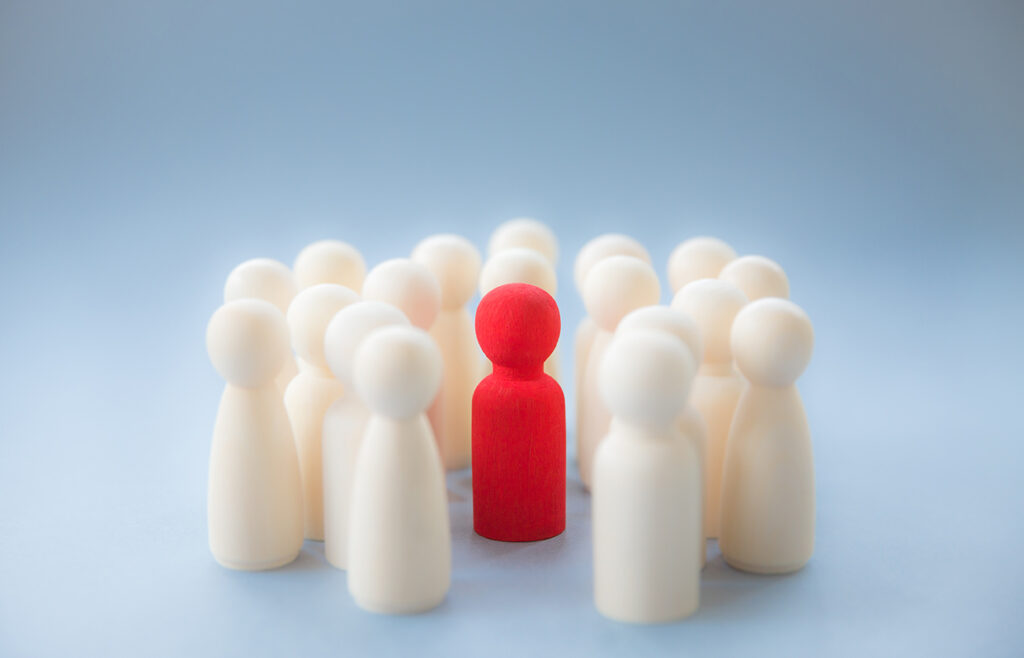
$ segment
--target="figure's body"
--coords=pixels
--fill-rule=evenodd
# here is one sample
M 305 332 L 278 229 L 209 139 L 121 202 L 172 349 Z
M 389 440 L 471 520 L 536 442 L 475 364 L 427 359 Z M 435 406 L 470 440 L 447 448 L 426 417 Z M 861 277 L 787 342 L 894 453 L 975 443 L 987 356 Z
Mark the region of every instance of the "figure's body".
M 342 394 L 343 388 L 328 369 L 324 353 L 324 337 L 328 323 L 339 310 L 359 300 L 358 295 L 349 289 L 335 284 L 318 284 L 299 293 L 291 305 L 287 316 L 294 350 L 307 366 L 290 383 L 284 394 L 284 401 L 295 437 L 303 483 L 305 528 L 306 539 L 323 541 L 323 492 L 322 433 L 326 411 Z
M 480 273 L 479 282 L 481 295 L 485 295 L 496 287 L 511 283 L 524 283 L 539 287 L 554 298 L 557 292 L 557 281 L 554 267 L 540 252 L 525 247 L 517 247 L 502 250 L 490 257 L 484 265 Z M 554 350 L 544 363 L 544 372 L 559 381 L 559 362 L 557 344 Z M 490 361 L 485 361 L 483 377 L 494 371 Z
M 599 394 L 598 375 L 604 353 L 621 319 L 635 309 L 656 304 L 660 295 L 660 286 L 655 272 L 648 264 L 637 258 L 629 256 L 613 256 L 602 260 L 590 269 L 584 288 L 584 300 L 588 312 L 598 326 L 589 354 L 579 395 L 580 401 L 577 430 L 579 467 L 581 479 L 585 487 L 589 488 L 594 451 L 607 432 L 611 416 Z
M 801 569 L 813 554 L 815 505 L 813 462 L 810 433 L 803 405 L 795 383 L 810 361 L 813 344 L 813 329 L 807 315 L 791 301 L 774 298 L 766 298 L 748 305 L 736 318 L 732 334 L 732 346 L 738 368 L 750 382 L 737 407 L 728 442 L 723 480 L 720 546 L 725 559 L 732 567 L 757 573 L 785 573 Z
M 288 354 L 288 331 L 283 315 L 269 302 L 249 298 L 227 303 L 214 314 L 207 329 L 207 347 L 213 365 L 227 381 L 216 419 L 210 456 L 208 491 L 208 528 L 210 549 L 217 561 L 227 568 L 250 570 L 269 569 L 289 563 L 299 554 L 303 540 L 301 483 L 295 444 L 275 378 Z
M 748 255 L 733 260 L 723 268 L 718 277 L 731 283 L 741 290 L 750 302 L 767 297 L 789 298 L 789 284 L 787 276 L 779 264 L 772 260 L 762 256 L 754 255 Z
M 356 392 L 353 383 L 352 370 L 355 354 L 364 339 L 374 330 L 388 326 L 410 326 L 406 317 L 395 307 L 381 302 L 361 301 L 347 306 L 337 313 L 328 325 L 324 338 L 326 360 L 331 371 L 342 385 L 342 394 L 328 409 L 324 416 L 322 442 L 324 529 L 325 555 L 329 563 L 340 569 L 347 569 L 349 511 L 355 467 L 370 413 L 366 405 Z
M 664 306 L 649 306 L 635 310 L 623 318 L 616 331 L 615 336 L 619 337 L 634 331 L 659 331 L 678 339 L 687 349 L 695 365 L 703 360 L 703 340 L 695 321 L 689 316 L 681 311 Z M 703 518 L 704 474 L 709 432 L 707 424 L 698 410 L 688 401 L 678 419 L 678 427 L 682 436 L 691 439 L 698 458 L 702 516 Z M 706 537 L 702 526 L 699 538 L 699 550 L 702 566 L 706 560 Z
M 704 523 L 706 537 L 718 538 L 721 500 L 721 483 L 725 448 L 736 405 L 745 383 L 733 367 L 729 340 L 733 319 L 747 301 L 742 293 L 730 283 L 716 279 L 701 279 L 685 285 L 673 299 L 672 308 L 686 313 L 695 320 L 700 330 L 704 344 L 704 357 L 694 381 L 690 398 L 692 404 L 700 413 L 707 425 L 708 437 L 705 465 Z
M 678 424 L 695 367 L 688 351 L 679 340 L 660 331 L 640 330 L 617 336 L 608 349 L 600 371 L 601 394 L 614 416 L 607 438 L 599 445 L 595 459 L 592 495 L 594 570 L 594 595 L 597 608 L 604 616 L 631 623 L 657 623 L 682 619 L 698 609 L 702 545 L 700 467 L 694 437 L 681 435 Z
M 224 285 L 224 303 L 247 298 L 262 299 L 271 303 L 283 314 L 287 313 L 288 307 L 298 291 L 294 276 L 291 270 L 281 262 L 267 258 L 259 258 L 245 261 L 232 270 Z M 288 384 L 298 371 L 295 358 L 288 349 L 282 369 L 276 379 L 279 390 L 283 393 Z
M 381 262 L 370 271 L 364 282 L 363 296 L 366 300 L 387 302 L 403 312 L 412 325 L 430 333 L 441 311 L 441 289 L 439 281 L 427 267 L 410 259 L 396 258 Z M 443 383 L 427 413 L 437 445 L 439 454 L 445 454 L 441 443 L 443 436 Z
M 443 468 L 424 411 L 437 394 L 442 374 L 441 354 L 427 333 L 411 327 L 392 326 L 376 330 L 365 339 L 356 352 L 353 372 L 356 389 L 371 411 L 356 466 L 349 520 L 348 589 L 360 607 L 376 613 L 405 614 L 427 611 L 442 602 L 450 586 L 451 562 L 451 539 Z
M 588 241 L 579 252 L 574 263 L 574 280 L 578 293 L 583 297 L 586 278 L 591 268 L 599 261 L 611 256 L 620 255 L 635 256 L 650 265 L 651 259 L 645 247 L 633 238 L 620 234 L 603 234 Z M 575 450 L 578 460 L 580 452 L 579 432 L 580 424 L 583 378 L 590 351 L 598 331 L 598 326 L 588 314 L 580 322 L 574 334 L 574 377 L 575 407 Z
M 471 404 L 473 390 L 478 378 L 478 358 L 472 320 L 466 306 L 474 294 L 481 266 L 480 256 L 475 247 L 465 238 L 454 235 L 436 235 L 424 240 L 417 245 L 412 254 L 412 260 L 425 266 L 439 282 L 441 310 L 429 332 L 440 348 L 444 363 L 443 382 L 441 388 L 441 432 L 438 438 L 443 462 L 447 470 L 460 470 L 470 466 Z
M 674 294 L 678 293 L 686 284 L 705 278 L 717 278 L 723 269 L 736 258 L 736 253 L 732 247 L 718 238 L 703 236 L 688 239 L 679 244 L 671 253 L 668 263 L 668 278 Z
M 481 347 L 494 364 L 495 371 L 478 384 L 473 397 L 473 502 L 475 531 L 484 537 L 502 541 L 536 541 L 560 534 L 565 529 L 565 502 L 566 470 L 564 396 L 557 382 L 543 371 L 543 362 L 557 343 L 560 327 L 558 308 L 553 298 L 539 287 L 519 282 L 497 287 L 483 297 L 477 310 L 476 329 Z

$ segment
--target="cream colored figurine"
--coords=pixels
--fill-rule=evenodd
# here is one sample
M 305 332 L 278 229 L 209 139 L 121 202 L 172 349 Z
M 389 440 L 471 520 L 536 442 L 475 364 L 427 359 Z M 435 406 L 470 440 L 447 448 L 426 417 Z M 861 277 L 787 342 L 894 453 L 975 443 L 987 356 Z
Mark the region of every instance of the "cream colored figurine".
M 750 383 L 739 401 L 728 442 L 723 482 L 720 545 L 725 561 L 735 568 L 756 573 L 785 573 L 801 569 L 812 556 L 814 541 L 815 494 L 811 438 L 803 405 L 795 383 L 810 362 L 814 338 L 811 321 L 803 310 L 788 300 L 767 298 L 749 304 L 737 316 L 732 328 L 731 343 L 737 366 Z
M 488 259 L 507 249 L 514 248 L 527 248 L 535 250 L 547 259 L 553 267 L 557 265 L 558 257 L 558 241 L 553 231 L 545 224 L 537 220 L 529 218 L 519 218 L 504 222 L 492 233 L 488 246 Z
M 694 438 L 680 434 L 678 420 L 683 411 L 696 366 L 683 342 L 661 331 L 635 330 L 615 337 L 608 348 L 599 373 L 601 395 L 614 416 L 608 435 L 598 448 L 594 465 L 592 501 L 595 605 L 602 614 L 616 620 L 635 623 L 657 623 L 683 619 L 698 609 L 702 545 L 700 465 Z
M 600 396 L 598 388 L 598 373 L 605 350 L 622 318 L 631 311 L 641 307 L 656 304 L 661 293 L 657 276 L 651 266 L 637 258 L 629 256 L 612 256 L 599 262 L 591 268 L 584 286 L 584 300 L 587 311 L 599 329 L 590 349 L 581 388 L 578 392 L 580 400 L 577 430 L 579 470 L 583 484 L 589 489 L 594 451 L 608 430 L 610 415 Z
M 539 287 L 554 298 L 557 292 L 557 282 L 554 267 L 539 251 L 527 248 L 508 248 L 497 253 L 488 259 L 480 273 L 480 292 L 482 296 L 499 286 L 511 283 L 525 283 Z M 545 362 L 544 372 L 556 379 L 559 377 L 559 362 L 558 353 L 557 348 Z M 485 374 L 489 374 L 493 368 L 487 360 L 485 366 Z
M 696 323 L 692 318 L 681 311 L 664 306 L 648 306 L 636 310 L 623 317 L 614 335 L 618 337 L 633 331 L 653 330 L 663 332 L 680 340 L 686 346 L 696 367 L 700 364 L 703 358 L 703 341 Z M 679 428 L 683 436 L 691 438 L 698 456 L 700 468 L 700 488 L 702 501 L 704 493 L 703 481 L 709 433 L 707 425 L 702 416 L 691 403 L 687 403 L 679 419 Z M 702 565 L 706 559 L 706 537 L 702 528 L 699 539 L 699 549 Z
M 750 302 L 767 297 L 789 298 L 789 285 L 787 276 L 781 267 L 774 261 L 765 257 L 756 255 L 746 255 L 731 262 L 719 273 L 718 278 L 732 283 L 740 289 Z
M 690 315 L 697 323 L 704 341 L 704 357 L 693 386 L 690 402 L 700 413 L 707 425 L 709 438 L 705 461 L 704 523 L 706 537 L 718 538 L 722 472 L 725 449 L 733 416 L 744 382 L 733 367 L 730 345 L 730 335 L 733 319 L 747 301 L 741 291 L 730 283 L 716 279 L 701 279 L 685 285 L 673 298 L 672 307 Z
M 376 613 L 403 614 L 427 611 L 441 603 L 449 589 L 451 569 L 451 535 L 443 470 L 424 411 L 436 396 L 443 375 L 440 351 L 426 332 L 410 327 L 386 327 L 371 333 L 356 351 L 353 372 L 356 390 L 372 411 L 357 462 L 350 509 L 348 587 L 358 606 Z
M 384 302 L 394 305 L 402 311 L 414 326 L 429 332 L 432 328 L 441 310 L 441 290 L 439 282 L 427 267 L 410 259 L 397 258 L 381 262 L 371 270 L 364 283 L 364 299 Z M 426 412 L 437 442 L 439 453 L 444 454 L 441 444 L 443 423 L 442 393 L 439 389 L 437 398 Z
M 727 264 L 736 258 L 736 254 L 732 247 L 720 239 L 702 236 L 689 239 L 679 244 L 671 253 L 668 263 L 668 275 L 671 288 L 675 294 L 689 283 L 704 278 L 716 278 Z
M 318 284 L 299 293 L 290 306 L 287 319 L 295 352 L 307 365 L 290 383 L 284 394 L 284 401 L 292 427 L 298 451 L 304 498 L 305 538 L 323 541 L 322 444 L 322 431 L 326 411 L 342 394 L 342 387 L 327 368 L 324 350 L 324 338 L 327 325 L 339 310 L 359 300 L 358 295 L 346 287 L 334 284 Z
M 332 372 L 343 385 L 342 396 L 331 405 L 324 416 L 322 446 L 325 556 L 329 563 L 340 569 L 347 569 L 349 508 L 355 466 L 370 411 L 354 390 L 352 370 L 355 353 L 365 337 L 375 330 L 387 326 L 410 326 L 408 319 L 393 305 L 374 301 L 360 301 L 345 307 L 337 313 L 328 325 L 324 338 L 326 360 Z
M 285 315 L 292 300 L 298 291 L 292 271 L 281 262 L 267 258 L 257 258 L 243 262 L 231 271 L 225 283 L 224 303 L 247 298 L 262 299 L 271 303 Z M 288 384 L 298 371 L 294 357 L 289 350 L 285 358 L 284 365 L 276 379 L 279 389 L 283 392 Z
M 471 242 L 460 236 L 445 234 L 429 237 L 419 243 L 412 252 L 412 260 L 423 265 L 432 273 L 439 283 L 441 311 L 429 332 L 440 348 L 444 364 L 443 382 L 441 388 L 441 432 L 438 438 L 443 463 L 447 470 L 460 470 L 470 466 L 471 422 L 471 409 L 473 392 L 479 376 L 479 358 L 473 322 L 466 305 L 474 295 L 481 267 L 481 256 Z
M 336 240 L 322 240 L 311 244 L 301 251 L 294 264 L 295 279 L 300 290 L 322 283 L 330 283 L 344 286 L 358 293 L 361 291 L 366 272 L 364 259 L 357 249 L 348 243 Z
M 218 562 L 227 568 L 249 570 L 269 569 L 289 563 L 298 555 L 303 541 L 301 480 L 293 436 L 275 379 L 289 353 L 287 328 L 284 317 L 274 305 L 266 301 L 249 298 L 229 302 L 216 311 L 209 322 L 206 335 L 207 350 L 214 367 L 227 382 L 217 414 L 210 456 L 208 490 L 208 528 L 210 549 Z
M 652 260 L 644 246 L 634 239 L 623 234 L 610 233 L 597 236 L 586 243 L 579 252 L 574 263 L 574 282 L 579 295 L 583 297 L 586 277 L 592 267 L 599 261 L 611 256 L 620 255 L 633 256 L 650 265 Z M 579 455 L 579 429 L 583 376 L 590 350 L 599 329 L 590 316 L 586 315 L 580 322 L 574 335 L 574 377 L 576 437 L 576 454 Z

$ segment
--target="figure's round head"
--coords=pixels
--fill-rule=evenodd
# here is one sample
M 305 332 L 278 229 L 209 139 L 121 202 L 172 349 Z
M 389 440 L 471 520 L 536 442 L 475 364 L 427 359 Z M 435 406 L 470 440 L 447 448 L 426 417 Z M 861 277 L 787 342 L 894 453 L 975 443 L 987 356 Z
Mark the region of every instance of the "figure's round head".
M 375 301 L 360 301 L 347 306 L 336 313 L 329 323 L 325 332 L 324 345 L 326 361 L 332 373 L 347 387 L 352 387 L 352 371 L 356 351 L 364 339 L 375 330 L 390 326 L 411 326 L 408 320 L 400 310 L 387 303 Z
M 362 255 L 350 244 L 336 240 L 322 240 L 309 245 L 300 252 L 294 264 L 295 279 L 300 290 L 322 283 L 331 283 L 344 286 L 356 292 L 361 291 L 366 271 L 366 267 Z
M 729 282 L 717 279 L 700 279 L 686 285 L 675 295 L 671 307 L 689 315 L 697 324 L 704 342 L 704 363 L 715 364 L 731 363 L 730 334 L 733 320 L 746 303 L 746 298 L 738 288 Z
M 498 253 L 488 259 L 480 273 L 480 290 L 483 295 L 500 286 L 511 283 L 525 283 L 539 287 L 550 295 L 555 296 L 557 287 L 556 274 L 553 266 L 543 255 L 533 249 L 523 248 L 511 248 Z
M 521 283 L 512 283 L 497 287 L 485 295 L 477 308 L 475 326 L 478 341 L 485 354 L 495 365 L 516 369 L 529 369 L 541 366 L 556 347 L 560 331 L 560 318 L 558 308 L 553 298 L 539 287 Z
M 644 307 L 633 311 L 626 315 L 619 324 L 616 330 L 616 337 L 632 331 L 643 330 L 662 331 L 679 339 L 686 345 L 695 363 L 700 364 L 703 358 L 703 340 L 696 322 L 688 315 L 676 309 L 661 305 Z
M 661 331 L 647 330 L 635 330 L 614 338 L 607 348 L 598 373 L 598 384 L 603 399 L 612 415 L 628 423 L 650 427 L 669 427 L 685 408 L 696 369 L 696 365 L 685 345 L 679 340 Z
M 723 268 L 718 278 L 728 281 L 739 288 L 751 302 L 768 297 L 789 298 L 789 283 L 786 274 L 778 263 L 766 257 L 757 255 L 747 255 L 732 261 Z
M 600 261 L 611 256 L 623 255 L 636 257 L 648 264 L 651 264 L 651 259 L 645 247 L 636 240 L 626 235 L 614 233 L 609 233 L 598 236 L 587 242 L 578 253 L 574 265 L 574 279 L 577 290 L 582 296 L 586 279 L 591 268 Z
M 434 323 L 441 307 L 441 289 L 437 279 L 426 266 L 409 259 L 397 258 L 382 262 L 372 269 L 364 282 L 363 295 L 365 299 L 385 302 L 394 305 L 404 313 L 413 325 L 422 329 L 429 329 Z
M 424 412 L 436 398 L 441 382 L 443 365 L 440 351 L 430 336 L 424 330 L 407 326 L 392 326 L 375 330 L 364 339 L 356 351 L 353 368 L 353 378 L 357 394 L 373 412 L 395 419 L 407 419 Z
M 420 242 L 414 249 L 411 256 L 412 260 L 426 267 L 434 276 L 439 283 L 441 307 L 450 310 L 462 307 L 471 299 L 474 294 L 481 266 L 481 257 L 475 246 L 463 237 L 451 234 L 443 234 L 429 237 Z
M 284 364 L 288 351 L 288 328 L 283 314 L 271 303 L 260 299 L 246 298 L 226 303 L 213 314 L 207 328 L 206 343 L 209 356 L 217 372 L 230 384 L 241 387 L 254 388 L 272 383 Z
M 731 344 L 737 367 L 753 385 L 780 387 L 792 385 L 808 366 L 813 350 L 814 334 L 812 324 L 808 316 L 799 306 L 788 300 L 777 298 L 765 298 L 748 304 L 736 317 L 731 332 Z
M 324 340 L 327 326 L 336 313 L 347 306 L 359 301 L 359 295 L 344 286 L 333 284 L 318 284 L 302 291 L 296 296 L 288 310 L 287 319 L 293 347 L 298 356 L 308 363 L 324 370 L 327 366 L 324 351 Z
M 603 259 L 590 269 L 583 290 L 583 298 L 587 313 L 602 330 L 613 332 L 623 317 L 633 310 L 658 303 L 660 295 L 660 287 L 657 276 L 652 267 L 637 257 L 618 255 Z
M 542 254 L 553 266 L 557 264 L 558 256 L 558 239 L 548 226 L 537 220 L 529 218 L 517 218 L 505 222 L 497 227 L 491 236 L 488 247 L 488 254 L 489 258 L 506 249 L 521 247 L 532 249 Z
M 228 302 L 248 298 L 262 299 L 271 303 L 283 313 L 287 312 L 288 307 L 297 292 L 297 286 L 293 275 L 286 265 L 276 260 L 267 258 L 257 258 L 243 262 L 232 270 L 226 281 L 224 291 L 224 301 Z
M 668 263 L 668 271 L 669 281 L 673 291 L 677 292 L 684 286 L 693 281 L 705 278 L 716 278 L 725 266 L 737 257 L 732 247 L 720 239 L 702 236 L 689 239 L 679 244 L 671 253 Z

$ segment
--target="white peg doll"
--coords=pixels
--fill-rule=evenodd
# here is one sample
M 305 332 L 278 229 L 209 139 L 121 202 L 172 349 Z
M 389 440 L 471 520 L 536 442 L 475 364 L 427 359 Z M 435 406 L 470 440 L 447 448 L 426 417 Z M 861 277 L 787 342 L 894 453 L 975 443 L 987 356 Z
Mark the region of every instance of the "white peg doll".
M 635 239 L 622 234 L 610 233 L 597 236 L 586 243 L 578 253 L 574 263 L 574 283 L 582 299 L 587 274 L 596 263 L 610 256 L 623 255 L 636 257 L 648 264 L 652 262 L 646 248 Z M 583 375 L 591 347 L 598 332 L 598 326 L 588 314 L 579 323 L 574 336 L 574 379 L 576 431 L 576 453 L 579 454 L 579 423 L 582 394 Z
M 633 331 L 653 330 L 663 332 L 678 339 L 687 347 L 696 367 L 703 360 L 703 341 L 695 321 L 684 313 L 666 306 L 648 306 L 634 311 L 625 316 L 619 324 L 615 336 L 619 337 Z M 688 402 L 679 418 L 679 428 L 683 436 L 691 438 L 699 459 L 701 496 L 703 501 L 704 489 L 703 481 L 709 432 L 706 422 L 694 406 Z M 699 539 L 699 550 L 703 566 L 706 559 L 706 538 L 702 527 Z
M 516 248 L 528 248 L 537 251 L 555 268 L 558 261 L 558 241 L 553 231 L 545 224 L 535 219 L 529 218 L 518 218 L 504 222 L 495 229 L 490 238 L 488 246 L 488 259 L 507 249 Z
M 339 569 L 347 569 L 349 508 L 355 466 L 369 416 L 369 409 L 356 393 L 352 377 L 352 370 L 355 353 L 365 337 L 377 329 L 389 326 L 411 326 L 404 314 L 392 305 L 375 301 L 360 301 L 347 306 L 338 312 L 330 322 L 325 333 L 325 356 L 330 369 L 342 385 L 342 395 L 328 409 L 324 417 L 322 443 L 325 556 L 329 563 Z
M 482 296 L 499 286 L 511 283 L 525 283 L 539 287 L 554 298 L 557 292 L 557 281 L 554 267 L 541 253 L 533 249 L 517 247 L 502 250 L 488 259 L 480 273 L 480 292 Z M 559 375 L 559 360 L 557 348 L 545 362 L 544 372 L 557 380 Z M 492 367 L 488 360 L 485 364 L 486 374 L 490 374 Z
M 350 509 L 348 587 L 358 606 L 376 613 L 405 614 L 426 611 L 441 603 L 450 587 L 451 539 L 443 468 L 424 411 L 436 396 L 443 375 L 440 351 L 426 332 L 410 327 L 385 327 L 370 334 L 357 349 L 353 370 L 356 391 L 372 411 L 357 462 Z
M 441 310 L 441 289 L 438 280 L 426 266 L 407 258 L 396 258 L 381 262 L 370 271 L 364 283 L 363 295 L 365 299 L 386 302 L 399 308 L 414 326 L 429 332 L 435 323 Z M 442 393 L 439 389 L 437 398 L 426 412 L 438 445 L 439 454 L 443 449 L 441 445 L 443 426 L 443 414 Z
M 688 239 L 679 244 L 671 253 L 668 263 L 668 275 L 671 288 L 675 294 L 688 283 L 704 278 L 716 278 L 727 264 L 737 257 L 733 248 L 718 238 L 702 236 Z
M 328 370 L 324 352 L 324 338 L 327 325 L 339 310 L 359 300 L 358 295 L 346 287 L 334 284 L 318 284 L 299 293 L 290 306 L 287 319 L 295 352 L 308 365 L 290 383 L 284 394 L 284 401 L 295 437 L 303 483 L 305 530 L 306 539 L 323 541 L 322 432 L 326 410 L 342 395 L 342 386 Z
M 284 314 L 298 290 L 292 271 L 283 263 L 269 258 L 258 258 L 245 261 L 233 269 L 227 278 L 224 289 L 224 303 L 247 298 L 262 299 L 271 303 Z M 282 393 L 298 371 L 294 357 L 289 349 L 282 368 L 276 379 L 279 388 Z
M 774 261 L 763 256 L 755 255 L 748 255 L 736 259 L 724 267 L 718 278 L 732 283 L 740 289 L 750 302 L 767 297 L 789 298 L 789 284 L 787 276 L 779 264 Z
M 691 403 L 700 413 L 708 427 L 708 441 L 704 464 L 705 468 L 704 524 L 706 537 L 718 538 L 721 491 L 721 481 L 725 447 L 737 402 L 745 382 L 733 368 L 730 335 L 733 319 L 747 301 L 740 290 L 728 282 L 716 279 L 699 279 L 684 286 L 673 299 L 672 308 L 682 311 L 694 319 L 700 330 L 704 345 L 704 356 L 693 385 Z
M 605 350 L 622 318 L 632 310 L 658 303 L 660 288 L 657 276 L 651 266 L 637 258 L 629 256 L 612 256 L 599 262 L 590 269 L 584 288 L 584 300 L 587 311 L 599 329 L 591 346 L 581 388 L 578 394 L 581 398 L 577 423 L 577 454 L 581 478 L 585 487 L 589 488 L 594 451 L 608 430 L 610 415 L 600 396 L 598 388 L 598 372 Z
M 215 312 L 208 325 L 206 336 L 207 350 L 215 369 L 227 381 L 217 414 L 210 456 L 208 490 L 208 528 L 210 549 L 219 564 L 232 569 L 255 570 L 275 568 L 293 561 L 301 549 L 303 540 L 301 480 L 293 436 L 275 379 L 289 351 L 288 332 L 284 317 L 276 307 L 267 301 L 248 298 L 227 303 Z
M 813 554 L 815 503 L 814 478 L 811 439 L 803 404 L 795 383 L 810 362 L 814 338 L 811 321 L 802 309 L 790 301 L 777 298 L 765 298 L 747 305 L 737 316 L 733 324 L 731 342 L 737 366 L 749 382 L 739 402 L 728 441 L 723 479 L 720 545 L 725 561 L 735 568 L 756 573 L 788 573 L 802 568 Z
M 440 397 L 441 432 L 438 438 L 442 460 L 447 470 L 460 470 L 470 466 L 471 413 L 472 397 L 479 373 L 479 361 L 473 321 L 466 306 L 474 294 L 481 266 L 481 258 L 477 249 L 464 237 L 448 234 L 430 236 L 419 243 L 412 252 L 412 260 L 426 267 L 439 283 L 441 309 L 429 332 L 441 350 L 444 368 Z
M 683 410 L 696 367 L 683 342 L 661 331 L 635 330 L 616 337 L 609 346 L 599 373 L 601 395 L 614 416 L 607 438 L 600 444 L 595 458 L 592 495 L 595 604 L 601 613 L 613 619 L 635 623 L 658 623 L 682 619 L 696 611 L 699 603 L 701 532 L 700 466 L 694 438 L 681 435 L 678 419 Z
M 350 244 L 337 240 L 322 240 L 310 244 L 300 252 L 294 264 L 294 270 L 296 281 L 300 290 L 316 285 L 326 283 L 341 285 L 359 293 L 362 287 L 366 273 L 365 261 L 359 251 Z

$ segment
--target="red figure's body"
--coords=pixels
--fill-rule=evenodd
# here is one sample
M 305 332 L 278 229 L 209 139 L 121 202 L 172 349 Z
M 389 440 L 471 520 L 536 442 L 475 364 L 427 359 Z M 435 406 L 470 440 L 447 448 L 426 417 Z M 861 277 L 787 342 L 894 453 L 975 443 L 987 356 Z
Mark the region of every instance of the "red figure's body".
M 472 476 L 475 531 L 482 536 L 500 541 L 536 541 L 560 534 L 565 529 L 566 477 L 566 439 L 564 395 L 558 383 L 542 371 L 544 362 L 556 346 L 560 330 L 560 319 L 557 305 L 551 296 L 538 287 L 515 283 L 497 287 L 482 299 L 477 310 L 475 326 L 479 344 L 494 366 L 494 372 L 477 385 L 472 402 Z

